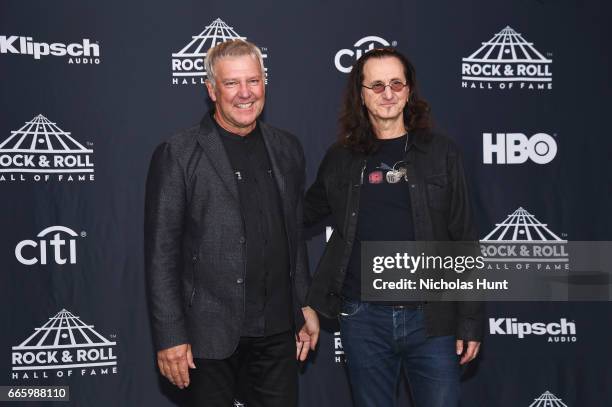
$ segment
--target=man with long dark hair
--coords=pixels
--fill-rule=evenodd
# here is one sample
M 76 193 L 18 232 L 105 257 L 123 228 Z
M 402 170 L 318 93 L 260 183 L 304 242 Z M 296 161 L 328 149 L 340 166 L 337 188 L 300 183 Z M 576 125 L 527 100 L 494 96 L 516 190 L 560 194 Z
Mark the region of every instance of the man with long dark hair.
M 334 230 L 314 276 L 307 300 L 320 314 L 340 320 L 341 333 L 355 406 L 393 406 L 401 370 L 405 368 L 416 407 L 458 406 L 460 366 L 477 356 L 483 329 L 483 309 L 480 303 L 430 302 L 375 303 L 361 301 L 360 242 L 368 241 L 475 241 L 476 237 L 461 156 L 455 144 L 447 138 L 432 131 L 428 104 L 418 97 L 414 67 L 402 54 L 392 48 L 380 48 L 366 53 L 355 64 L 350 75 L 340 120 L 340 140 L 330 148 L 320 166 L 316 180 L 307 193 L 305 203 L 305 221 L 312 225 L 331 214 Z

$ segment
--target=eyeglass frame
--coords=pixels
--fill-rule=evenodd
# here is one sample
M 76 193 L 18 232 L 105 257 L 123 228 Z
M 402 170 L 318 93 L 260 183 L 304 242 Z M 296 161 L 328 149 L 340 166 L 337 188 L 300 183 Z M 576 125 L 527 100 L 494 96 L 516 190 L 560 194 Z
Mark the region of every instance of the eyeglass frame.
M 373 86 L 368 86 L 364 84 L 360 85 L 367 89 L 371 90 L 376 94 L 380 94 L 384 92 L 388 86 L 393 92 L 397 93 L 402 92 L 404 88 L 408 86 L 408 83 L 404 83 L 397 79 L 393 79 L 395 80 L 392 80 L 387 84 L 386 85 L 381 82 L 375 83 L 375 85 Z M 396 84 L 400 84 L 402 85 L 401 89 L 397 90 L 393 89 L 393 85 L 395 85 Z M 374 88 L 374 87 L 379 85 L 383 85 L 382 90 L 381 90 L 377 92 Z

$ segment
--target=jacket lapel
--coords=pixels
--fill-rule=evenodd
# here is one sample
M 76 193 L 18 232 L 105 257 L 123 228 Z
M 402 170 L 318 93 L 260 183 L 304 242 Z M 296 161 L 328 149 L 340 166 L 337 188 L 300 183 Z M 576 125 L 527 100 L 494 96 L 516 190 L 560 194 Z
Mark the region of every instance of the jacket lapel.
M 234 172 L 231 167 L 230 162 L 224 147 L 212 118 L 209 114 L 206 114 L 202 120 L 200 126 L 200 130 L 198 136 L 198 141 L 211 163 L 213 167 L 233 197 L 239 201 L 238 190 Z
M 276 181 L 282 206 L 284 226 L 287 237 L 287 241 L 289 245 L 289 252 L 290 270 L 295 270 L 295 250 L 293 250 L 294 243 L 291 238 L 290 228 L 292 224 L 288 214 L 292 213 L 291 203 L 288 195 L 287 186 L 287 182 L 297 182 L 297 180 L 292 180 L 288 179 L 288 165 L 289 159 L 284 152 L 283 147 L 284 143 L 280 136 L 266 125 L 260 121 L 259 124 L 266 149 L 268 153 L 271 164 L 274 177 Z
M 284 163 L 282 149 L 282 142 L 277 134 L 270 129 L 265 123 L 259 122 L 262 135 L 270 160 L 274 177 L 277 183 L 277 185 L 284 210 L 286 211 L 285 207 L 287 200 L 287 176 Z

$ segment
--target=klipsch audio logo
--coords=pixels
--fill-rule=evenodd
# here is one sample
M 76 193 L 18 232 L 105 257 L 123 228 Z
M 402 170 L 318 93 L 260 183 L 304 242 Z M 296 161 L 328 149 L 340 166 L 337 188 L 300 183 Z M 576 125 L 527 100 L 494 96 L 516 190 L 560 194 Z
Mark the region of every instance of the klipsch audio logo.
M 383 47 L 391 45 L 395 47 L 398 42 L 393 40 L 391 44 L 380 36 L 367 36 L 357 41 L 353 46 L 353 49 L 341 49 L 335 54 L 334 61 L 334 65 L 340 72 L 347 73 L 351 72 L 353 63 L 360 58 L 363 54 L 376 48 Z
M 568 405 L 549 391 L 545 391 L 542 395 L 535 399 L 534 402 L 529 405 L 529 407 L 568 407 Z
M 557 144 L 555 140 L 551 135 L 544 133 L 538 133 L 528 138 L 525 134 L 519 133 L 483 133 L 483 163 L 488 164 L 522 164 L 529 160 L 538 164 L 548 164 L 554 159 L 557 153 Z
M 43 57 L 49 56 L 66 57 L 69 64 L 100 64 L 100 46 L 96 43 L 92 43 L 90 39 L 85 38 L 81 42 L 68 44 L 60 43 L 50 43 L 34 41 L 32 37 L 22 36 L 8 36 L 0 35 L 0 53 L 5 54 L 15 54 L 28 55 L 32 56 L 35 60 L 39 60 Z
M 94 177 L 93 150 L 86 147 L 71 136 L 71 132 L 66 132 L 45 117 L 39 114 L 19 129 L 11 132 L 10 136 L 0 142 L 0 181 L 93 181 Z M 93 143 L 87 143 L 90 147 Z
M 204 61 L 207 51 L 218 44 L 233 39 L 247 39 L 247 37 L 240 36 L 235 30 L 219 18 L 218 18 L 208 25 L 200 35 L 193 36 L 191 41 L 183 48 L 178 52 L 172 54 L 172 83 L 176 85 L 188 85 L 205 84 L 206 74 L 204 66 Z M 267 48 L 260 47 L 265 62 L 267 55 Z M 266 84 L 268 79 L 267 68 L 264 68 L 266 75 Z
M 488 269 L 502 270 L 511 268 L 515 270 L 534 268 L 538 271 L 559 270 L 569 270 L 569 258 L 567 250 L 567 240 L 562 239 L 549 229 L 547 224 L 541 222 L 523 208 L 519 207 L 502 222 L 497 224 L 495 228 L 480 241 L 480 248 Z
M 514 336 L 519 339 L 523 339 L 530 336 L 547 337 L 548 343 L 568 343 L 577 341 L 576 332 L 576 326 L 575 322 L 571 322 L 566 319 L 561 317 L 559 321 L 551 322 L 526 322 L 520 321 L 516 318 L 489 318 L 489 335 L 501 335 Z
M 546 57 L 535 48 L 532 43 L 525 40 L 521 34 L 507 26 L 487 42 L 483 42 L 481 47 L 469 56 L 462 59 L 462 87 L 477 89 L 509 89 L 513 88 L 543 90 L 552 90 L 552 59 Z
M 38 240 L 33 240 L 27 239 L 19 242 L 15 248 L 15 255 L 17 260 L 24 265 L 33 265 L 38 264 L 42 265 L 53 264 L 61 265 L 70 264 L 76 264 L 77 258 L 76 241 L 79 236 L 83 237 L 87 236 L 85 232 L 78 234 L 68 227 L 62 226 L 53 226 L 43 229 L 37 236 Z
M 33 333 L 18 345 L 12 347 L 12 380 L 20 380 L 48 378 L 52 376 L 59 377 L 108 375 L 117 373 L 117 357 L 115 351 L 116 342 L 108 340 L 94 329 L 94 325 L 87 324 L 67 310 L 63 309 L 39 328 L 35 328 Z

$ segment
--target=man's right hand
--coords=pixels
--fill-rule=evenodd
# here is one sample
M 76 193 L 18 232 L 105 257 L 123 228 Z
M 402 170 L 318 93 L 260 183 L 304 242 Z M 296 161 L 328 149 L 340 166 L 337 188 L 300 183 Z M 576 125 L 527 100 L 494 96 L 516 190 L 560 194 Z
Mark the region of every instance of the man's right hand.
M 157 352 L 157 361 L 161 374 L 169 380 L 173 384 L 182 389 L 187 387 L 190 383 L 189 378 L 189 373 L 188 368 L 196 369 L 196 367 L 193 361 L 193 357 L 190 344 L 183 344 L 161 350 Z

